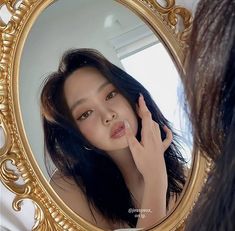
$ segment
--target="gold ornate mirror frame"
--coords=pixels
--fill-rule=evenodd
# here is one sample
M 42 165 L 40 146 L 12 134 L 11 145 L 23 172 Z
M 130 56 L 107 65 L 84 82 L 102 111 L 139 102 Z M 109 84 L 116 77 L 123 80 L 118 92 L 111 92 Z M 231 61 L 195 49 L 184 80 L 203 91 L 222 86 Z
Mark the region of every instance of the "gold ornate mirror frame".
M 71 231 L 78 230 L 101 230 L 91 225 L 70 210 L 54 192 L 43 176 L 35 160 L 26 137 L 20 111 L 18 81 L 19 83 L 19 68 L 20 60 L 24 44 L 29 31 L 39 14 L 54 1 L 52 0 L 25 0 L 21 1 L 13 0 L 0 0 L 0 9 L 4 4 L 12 15 L 11 19 L 8 23 L 4 23 L 0 18 L 0 119 L 0 126 L 4 134 L 4 143 L 0 150 L 0 178 L 3 184 L 16 195 L 12 204 L 13 208 L 18 211 L 21 209 L 21 202 L 26 199 L 31 199 L 35 205 L 35 224 L 32 230 L 67 230 Z M 191 13 L 186 9 L 176 5 L 174 0 L 166 0 L 166 6 L 162 6 L 155 0 L 117 0 L 143 19 L 158 36 L 169 52 L 179 71 L 183 73 L 183 65 L 185 57 L 185 51 L 187 48 L 186 39 L 190 31 L 192 20 Z M 170 214 L 151 230 L 184 230 L 184 223 L 198 196 L 202 185 L 205 180 L 209 166 L 209 161 L 207 161 L 198 153 L 194 153 L 193 158 L 193 163 L 188 182 L 176 207 Z M 178 17 L 183 21 L 184 29 L 177 31 Z M 10 170 L 8 162 L 17 167 L 17 171 Z M 23 179 L 24 184 L 16 184 L 19 178 Z

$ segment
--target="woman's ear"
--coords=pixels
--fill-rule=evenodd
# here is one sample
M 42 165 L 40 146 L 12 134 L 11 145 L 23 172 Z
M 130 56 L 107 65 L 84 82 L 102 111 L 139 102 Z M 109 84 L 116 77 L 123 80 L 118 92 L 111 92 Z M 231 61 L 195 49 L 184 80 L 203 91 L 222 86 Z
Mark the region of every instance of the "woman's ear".
M 139 109 L 139 99 L 140 97 L 138 97 L 137 100 L 136 105 L 135 103 L 137 114 L 139 115 L 140 110 Z M 140 96 L 140 94 L 138 95 Z
M 135 106 L 136 111 L 138 115 L 139 117 L 140 115 L 140 111 L 138 103 L 136 103 Z

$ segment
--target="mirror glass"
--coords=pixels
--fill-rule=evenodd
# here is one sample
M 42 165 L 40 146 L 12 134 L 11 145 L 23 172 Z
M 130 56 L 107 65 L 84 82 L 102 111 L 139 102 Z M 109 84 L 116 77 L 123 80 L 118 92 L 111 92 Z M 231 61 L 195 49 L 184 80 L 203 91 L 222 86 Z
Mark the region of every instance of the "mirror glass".
M 60 0 L 55 2 L 44 10 L 35 21 L 27 37 L 23 50 L 20 65 L 19 92 L 21 113 L 26 134 L 30 147 L 41 170 L 45 177 L 50 180 L 44 161 L 44 148 L 42 122 L 40 116 L 39 100 L 42 82 L 51 72 L 57 70 L 59 62 L 63 53 L 67 50 L 73 48 L 93 48 L 98 50 L 110 61 L 127 72 L 143 84 L 145 88 L 149 91 L 165 117 L 169 120 L 176 133 L 183 137 L 183 141 L 181 151 L 187 163 L 187 169 L 190 169 L 192 157 L 191 154 L 192 150 L 190 142 L 190 134 L 185 130 L 185 126 L 184 114 L 179 101 L 180 97 L 181 83 L 179 75 L 175 66 L 167 50 L 158 38 L 143 20 L 123 5 L 115 1 L 105 0 Z M 53 166 L 50 171 L 54 171 Z

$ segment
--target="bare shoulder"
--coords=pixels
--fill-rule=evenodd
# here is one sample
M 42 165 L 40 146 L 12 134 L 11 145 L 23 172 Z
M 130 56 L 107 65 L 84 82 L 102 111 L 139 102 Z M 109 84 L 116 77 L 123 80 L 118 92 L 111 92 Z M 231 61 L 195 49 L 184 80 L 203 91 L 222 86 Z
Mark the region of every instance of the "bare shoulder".
M 83 218 L 88 221 L 94 224 L 95 221 L 90 210 L 90 208 L 86 198 L 84 194 L 81 189 L 77 185 L 73 179 L 64 176 L 58 171 L 56 171 L 53 175 L 50 181 L 50 184 L 54 190 L 60 197 L 65 203 L 67 205 L 76 213 Z
M 104 229 L 107 230 L 112 230 L 118 228 L 120 228 L 119 224 L 110 222 L 106 219 L 99 213 L 97 209 L 94 209 L 94 207 L 90 206 L 82 190 L 77 185 L 73 179 L 64 176 L 60 173 L 57 170 L 53 175 L 50 181 L 50 184 L 54 190 L 65 203 L 69 207 L 76 213 L 87 221 L 94 225 Z

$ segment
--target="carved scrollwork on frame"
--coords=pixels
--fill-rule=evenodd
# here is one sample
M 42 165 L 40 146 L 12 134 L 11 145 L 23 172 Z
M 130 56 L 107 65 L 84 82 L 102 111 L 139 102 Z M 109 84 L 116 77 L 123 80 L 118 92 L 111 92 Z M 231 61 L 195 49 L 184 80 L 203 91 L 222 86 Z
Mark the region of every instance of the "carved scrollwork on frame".
M 180 17 L 183 23 L 183 29 L 179 30 L 181 31 L 177 33 L 180 41 L 186 41 L 189 35 L 191 29 L 192 21 L 192 15 L 190 11 L 183 7 L 175 5 L 175 0 L 166 0 L 166 6 L 163 6 L 155 0 L 149 0 L 149 4 L 150 2 L 158 12 L 160 12 L 163 18 L 167 23 L 173 30 L 176 30 L 177 25 L 179 22 L 178 16 Z
M 23 154 L 18 147 L 17 142 L 14 141 L 14 137 L 16 137 L 16 134 L 12 133 L 11 126 L 7 126 L 7 123 L 2 115 L 0 115 L 0 127 L 4 134 L 4 143 L 0 150 L 0 178 L 3 184 L 11 191 L 16 195 L 12 203 L 12 206 L 15 211 L 20 211 L 23 200 L 28 199 L 32 200 L 35 206 L 35 226 L 31 229 L 35 231 L 38 230 L 42 231 L 55 230 L 86 230 L 81 227 L 75 225 L 64 216 L 51 202 L 51 201 L 45 193 L 43 189 L 39 186 L 38 182 L 34 174 L 28 164 L 28 162 Z M 17 168 L 17 171 L 9 168 L 9 163 Z M 21 178 L 24 182 L 22 185 L 16 182 Z
M 147 11 L 155 15 L 155 18 L 161 21 L 160 26 L 156 21 L 155 25 L 159 26 L 160 32 L 164 24 L 164 30 L 168 32 L 166 37 L 159 35 L 162 41 L 168 48 L 173 45 L 177 54 L 174 58 L 176 63 L 180 66 L 183 67 L 185 60 L 185 56 L 187 49 L 187 40 L 189 36 L 191 30 L 193 18 L 190 11 L 184 7 L 175 4 L 175 0 L 164 0 L 164 5 L 159 3 L 159 0 L 138 0 L 138 2 L 145 6 Z M 129 0 L 125 1 L 121 0 L 116 0 L 125 4 L 130 5 L 130 3 L 128 4 L 125 2 L 132 2 Z M 144 15 L 141 16 L 145 17 Z
M 100 230 L 100 229 L 90 225 L 82 219 L 73 215 L 66 213 L 61 205 L 55 202 L 54 198 L 43 185 L 39 171 L 36 171 L 30 160 L 31 153 L 26 152 L 22 140 L 19 130 L 23 125 L 19 124 L 20 119 L 17 119 L 18 112 L 16 110 L 17 95 L 14 91 L 15 80 L 18 76 L 17 70 L 13 68 L 19 61 L 15 56 L 17 49 L 22 49 L 18 43 L 25 29 L 26 22 L 33 23 L 32 14 L 39 10 L 39 5 L 44 3 L 44 8 L 53 2 L 53 0 L 0 0 L 0 10 L 4 5 L 12 16 L 8 22 L 4 22 L 0 17 L 0 127 L 4 137 L 4 141 L 2 147 L 0 147 L 0 178 L 3 184 L 16 195 L 12 204 L 13 208 L 18 212 L 21 208 L 21 204 L 23 200 L 28 199 L 32 200 L 35 206 L 35 222 L 33 230 L 47 231 L 64 230 L 72 231 L 79 230 Z M 180 66 L 184 61 L 184 50 L 186 46 L 186 40 L 191 28 L 192 20 L 191 14 L 187 9 L 175 5 L 175 0 L 166 0 L 166 6 L 161 5 L 155 0 L 116 0 L 124 5 L 128 5 L 135 12 L 143 17 L 138 9 L 142 9 L 142 12 L 147 12 L 146 21 L 151 18 L 148 23 L 155 29 L 153 19 L 155 17 L 162 25 L 161 30 L 165 44 L 169 45 L 169 49 L 180 62 L 176 61 Z M 172 225 L 165 229 L 164 224 L 170 224 L 165 222 L 159 230 L 183 230 L 185 220 L 192 205 L 186 205 L 186 198 L 184 203 L 185 209 L 178 219 L 174 214 L 170 222 Z M 196 161 L 195 170 L 205 172 L 208 162 L 198 156 Z M 184 28 L 177 31 L 178 18 L 177 15 L 181 17 L 183 22 Z M 193 182 L 197 182 L 199 186 L 205 177 L 202 172 L 197 179 L 193 179 Z M 193 185 L 186 195 L 187 198 L 190 195 L 198 195 L 198 192 L 192 192 Z M 170 33 L 172 40 L 165 39 Z M 151 230 L 158 230 L 158 227 Z M 22 180 L 22 184 L 17 183 Z M 181 219 L 177 222 L 174 220 Z M 14 166 L 13 170 L 10 166 Z
M 67 230 L 62 228 L 64 227 L 57 224 L 50 216 L 49 216 L 45 206 L 44 201 L 48 199 L 45 194 L 39 186 L 36 180 L 33 176 L 32 170 L 29 167 L 26 160 L 20 151 L 14 139 L 15 135 L 13 131 L 7 122 L 4 116 L 1 113 L 0 118 L 0 127 L 4 137 L 4 142 L 0 150 L 0 178 L 3 184 L 11 191 L 16 195 L 12 203 L 12 206 L 15 211 L 20 211 L 22 202 L 26 199 L 30 199 L 34 202 L 35 206 L 35 224 L 32 230 Z M 17 168 L 17 171 L 11 169 L 9 163 Z M 24 184 L 18 184 L 17 182 L 20 178 L 23 180 Z M 52 212 L 53 210 L 53 207 L 48 206 Z

